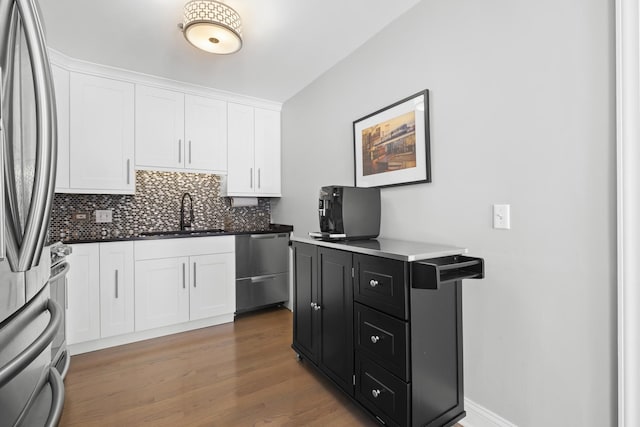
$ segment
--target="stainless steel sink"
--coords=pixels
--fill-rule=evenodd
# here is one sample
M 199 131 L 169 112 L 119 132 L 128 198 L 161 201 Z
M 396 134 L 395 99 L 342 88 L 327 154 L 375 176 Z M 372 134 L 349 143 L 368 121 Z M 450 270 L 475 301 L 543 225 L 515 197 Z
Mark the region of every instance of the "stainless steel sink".
M 199 230 L 177 230 L 155 231 L 142 232 L 138 235 L 145 237 L 156 236 L 168 236 L 191 235 L 209 235 L 222 233 L 225 231 L 221 229 L 201 229 Z

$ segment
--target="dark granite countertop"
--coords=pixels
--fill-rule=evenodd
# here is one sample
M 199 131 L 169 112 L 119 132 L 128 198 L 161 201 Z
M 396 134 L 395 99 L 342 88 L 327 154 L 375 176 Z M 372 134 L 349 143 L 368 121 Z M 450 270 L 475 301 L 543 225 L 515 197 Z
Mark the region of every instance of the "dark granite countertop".
M 255 230 L 202 230 L 195 229 L 192 233 L 184 234 L 177 233 L 173 234 L 169 231 L 165 232 L 168 234 L 152 235 L 131 235 L 118 237 L 106 236 L 101 238 L 87 239 L 67 239 L 61 240 L 65 243 L 71 244 L 90 243 L 97 243 L 140 240 L 154 240 L 161 239 L 188 238 L 218 236 L 231 235 L 254 234 L 288 233 L 293 231 L 293 226 L 280 224 L 270 224 L 269 228 L 265 229 Z M 51 241 L 48 244 L 54 243 L 59 240 Z

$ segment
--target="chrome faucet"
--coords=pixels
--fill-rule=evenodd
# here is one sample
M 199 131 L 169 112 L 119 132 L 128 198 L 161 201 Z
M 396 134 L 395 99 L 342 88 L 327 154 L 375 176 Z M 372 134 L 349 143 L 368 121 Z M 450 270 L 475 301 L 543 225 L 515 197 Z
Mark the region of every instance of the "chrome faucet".
M 194 220 L 193 200 L 191 195 L 188 193 L 184 193 L 182 197 L 180 211 L 180 230 L 184 230 L 193 226 Z M 185 219 L 185 200 L 188 196 L 189 200 L 189 207 L 188 220 Z

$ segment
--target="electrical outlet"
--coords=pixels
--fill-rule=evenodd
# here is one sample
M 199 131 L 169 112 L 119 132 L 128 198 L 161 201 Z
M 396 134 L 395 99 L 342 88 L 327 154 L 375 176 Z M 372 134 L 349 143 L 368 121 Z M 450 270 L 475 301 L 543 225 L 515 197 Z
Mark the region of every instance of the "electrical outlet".
M 493 228 L 498 229 L 510 229 L 510 205 L 506 204 L 493 204 Z
M 112 221 L 112 212 L 111 208 L 106 210 L 95 210 L 95 222 L 98 223 L 111 223 Z

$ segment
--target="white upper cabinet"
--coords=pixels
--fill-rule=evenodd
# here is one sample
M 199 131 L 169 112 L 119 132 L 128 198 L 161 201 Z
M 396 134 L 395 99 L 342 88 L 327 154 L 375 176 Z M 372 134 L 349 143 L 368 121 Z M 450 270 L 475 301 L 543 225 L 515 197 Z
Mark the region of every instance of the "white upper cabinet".
M 257 194 L 267 196 L 281 196 L 281 132 L 280 113 L 276 111 L 255 108 L 254 115 L 255 141 L 254 160 L 257 176 Z
M 130 72 L 77 61 L 56 53 L 52 67 L 58 117 L 58 156 L 55 192 L 98 194 L 135 194 L 135 169 L 205 173 L 227 175 L 227 196 L 276 197 L 281 196 L 280 159 L 281 139 L 279 103 L 226 93 Z
M 227 190 L 228 194 L 233 193 L 252 194 L 255 192 L 254 167 L 254 108 L 250 106 L 228 103 L 228 161 Z
M 184 93 L 141 85 L 136 85 L 135 128 L 136 154 L 136 166 L 144 168 L 184 168 Z
M 262 109 L 244 105 L 228 103 L 228 143 L 229 157 L 227 183 L 227 195 L 232 196 L 252 196 L 277 197 L 281 196 L 280 163 L 280 115 L 278 111 Z
M 134 84 L 80 73 L 70 72 L 70 188 L 76 192 L 95 193 L 133 193 L 135 189 L 134 158 Z
M 181 170 L 214 173 L 227 173 L 227 119 L 226 102 L 211 98 L 184 94 L 180 92 L 136 84 L 136 120 L 135 124 L 136 144 L 136 166 L 145 169 L 172 170 Z
M 56 192 L 62 192 L 68 190 L 69 186 L 69 71 L 52 64 L 52 76 L 54 85 L 57 115 L 57 140 L 58 144 L 56 176 L 56 184 L 55 186 Z
M 185 139 L 186 143 L 185 150 L 185 167 L 189 169 L 221 173 L 227 173 L 227 103 L 216 99 L 191 95 L 185 95 Z

